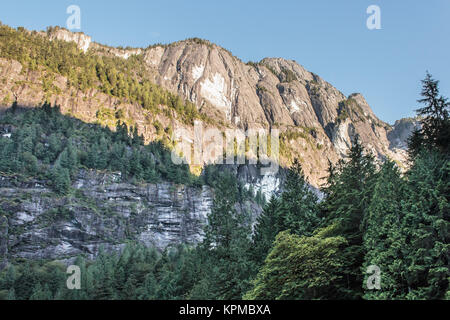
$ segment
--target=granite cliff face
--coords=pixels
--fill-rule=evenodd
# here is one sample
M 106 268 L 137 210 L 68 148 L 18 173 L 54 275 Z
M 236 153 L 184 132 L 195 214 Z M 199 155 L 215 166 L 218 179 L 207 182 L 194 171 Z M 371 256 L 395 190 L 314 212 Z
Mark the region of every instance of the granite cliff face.
M 296 62 L 279 58 L 267 58 L 256 64 L 252 63 L 245 64 L 226 50 L 208 42 L 195 39 L 178 42 L 164 47 L 148 48 L 144 53 L 146 63 L 154 71 L 156 83 L 194 102 L 201 108 L 211 106 L 220 112 L 226 121 L 240 128 L 279 128 L 285 137 L 293 135 L 297 138 L 284 141 L 284 145 L 288 145 L 289 154 L 282 154 L 282 160 L 288 163 L 294 156 L 302 158 L 305 171 L 315 186 L 320 183 L 318 178 L 322 175 L 328 159 L 333 162 L 345 155 L 355 136 L 359 135 L 364 145 L 381 159 L 387 156 L 400 161 L 404 160 L 404 154 L 390 147 L 388 133 L 392 131 L 392 127 L 377 118 L 364 98 L 361 94 L 353 94 L 347 97 L 320 77 L 306 70 Z
M 75 196 L 58 197 L 40 181 L 18 181 L 13 177 L 0 177 L 1 209 L 7 214 L 0 218 L 1 235 L 0 240 L 0 257 L 43 259 L 59 259 L 72 257 L 82 254 L 92 257 L 96 256 L 101 246 L 106 250 L 120 250 L 127 241 L 134 240 L 160 248 L 180 243 L 195 244 L 202 239 L 204 226 L 212 204 L 213 191 L 208 187 L 197 188 L 173 185 L 169 183 L 134 185 L 122 182 L 119 174 L 102 174 L 91 171 L 81 171 L 73 187 L 77 190 Z
M 67 30 L 63 29 L 56 28 L 54 29 L 49 29 L 48 36 L 51 41 L 55 40 L 60 40 L 69 42 L 75 42 L 79 48 L 84 52 L 86 53 L 91 45 L 92 39 L 91 37 L 86 35 L 82 33 L 73 33 Z M 46 36 L 46 34 L 42 35 Z
M 362 95 L 356 93 L 347 97 L 327 82 L 294 61 L 277 58 L 267 58 L 257 63 L 244 63 L 226 50 L 205 40 L 193 39 L 141 49 L 110 48 L 93 42 L 90 37 L 80 33 L 75 34 L 63 29 L 52 29 L 46 33 L 36 33 L 41 37 L 48 37 L 49 41 L 74 41 L 80 50 L 88 54 L 105 55 L 128 59 L 134 55 L 141 55 L 144 62 L 142 69 L 150 80 L 194 103 L 211 121 L 203 124 L 205 128 L 234 129 L 264 128 L 280 130 L 280 166 L 288 166 L 294 158 L 299 158 L 309 182 L 316 187 L 322 184 L 329 161 L 335 162 L 344 157 L 355 136 L 359 135 L 364 146 L 381 160 L 389 156 L 401 165 L 406 156 L 406 139 L 418 124 L 413 120 L 402 120 L 391 126 L 378 119 Z M 41 181 L 19 181 L 14 177 L 0 175 L 0 209 L 7 214 L 0 217 L 0 269 L 8 259 L 21 258 L 66 259 L 80 254 L 95 257 L 101 246 L 108 250 L 120 250 L 128 240 L 135 240 L 161 248 L 178 243 L 198 243 L 202 238 L 204 225 L 212 204 L 213 192 L 209 187 L 195 188 L 167 183 L 135 185 L 122 181 L 119 175 L 82 171 L 74 184 L 77 196 L 57 197 Z M 20 106 L 34 107 L 46 100 L 61 106 L 62 112 L 88 122 L 114 127 L 117 120 L 114 115 L 121 111 L 128 124 L 136 126 L 147 142 L 161 138 L 154 122 L 165 128 L 183 128 L 192 133 L 193 127 L 173 115 L 174 111 L 161 105 L 162 112 L 156 115 L 138 105 L 93 89 L 82 91 L 70 86 L 66 78 L 40 69 L 30 70 L 15 60 L 0 58 L 0 101 L 3 108 L 9 107 L 14 99 Z M 244 165 L 230 168 L 246 187 L 262 191 L 266 198 L 279 191 L 283 177 L 283 171 L 261 177 L 256 166 Z M 252 201 L 236 205 L 238 210 L 249 210 L 255 219 L 262 209 Z M 202 140 L 202 146 L 207 149 L 210 142 Z M 48 93 L 49 81 L 54 90 Z
M 0 264 L 15 258 L 44 259 L 67 259 L 82 255 L 92 258 L 96 256 L 101 248 L 108 251 L 121 250 L 128 241 L 137 241 L 146 245 L 163 249 L 169 245 L 184 244 L 196 244 L 203 239 L 203 230 L 212 207 L 214 192 L 209 186 L 191 187 L 164 182 L 156 184 L 143 184 L 137 185 L 122 182 L 120 174 L 81 170 L 72 186 L 76 191 L 72 195 L 61 197 L 52 192 L 43 181 L 32 180 L 28 181 L 19 181 L 16 177 L 0 176 L 0 209 L 7 214 L 0 217 Z M 260 206 L 250 200 L 236 205 L 236 210 L 249 210 L 254 222 L 261 211 Z
M 91 41 L 90 37 L 80 33 L 72 33 L 64 29 L 54 28 L 45 33 L 38 33 L 39 36 L 46 37 L 53 41 L 59 40 L 75 42 L 80 50 L 94 54 L 112 56 L 127 59 L 134 55 L 142 55 L 144 62 L 142 68 L 150 80 L 192 102 L 215 123 L 213 127 L 246 129 L 251 128 L 279 129 L 281 133 L 281 149 L 280 160 L 282 165 L 288 166 L 295 157 L 301 160 L 306 175 L 314 186 L 320 186 L 329 160 L 334 163 L 345 155 L 355 136 L 359 135 L 363 144 L 379 159 L 389 157 L 401 164 L 405 159 L 404 144 L 408 130 L 400 137 L 393 132 L 393 127 L 378 119 L 361 94 L 353 94 L 347 97 L 327 82 L 315 74 L 306 70 L 294 61 L 277 58 L 267 58 L 257 63 L 244 63 L 226 50 L 207 41 L 195 38 L 166 45 L 157 45 L 142 49 L 127 49 L 106 47 Z M 62 111 L 88 122 L 97 122 L 100 114 L 114 113 L 120 108 L 133 125 L 150 141 L 158 139 L 154 125 L 156 119 L 163 127 L 184 128 L 193 131 L 191 127 L 162 113 L 154 116 L 139 106 L 92 89 L 83 92 L 70 87 L 65 77 L 53 75 L 52 84 L 59 89 L 57 93 L 45 94 L 43 88 L 44 78 L 51 76 L 41 71 L 25 70 L 17 61 L 0 59 L 0 77 L 4 85 L 0 90 L 0 101 L 10 102 L 15 98 L 21 106 L 36 106 L 46 99 L 61 106 Z M 114 116 L 110 121 L 104 121 L 105 125 L 115 126 Z
M 199 189 L 173 185 L 168 183 L 141 185 L 137 186 L 120 182 L 120 176 L 112 174 L 101 174 L 84 171 L 74 185 L 78 193 L 76 197 L 71 196 L 59 198 L 38 181 L 16 182 L 3 176 L 0 183 L 3 211 L 8 213 L 9 227 L 8 239 L 9 247 L 9 256 L 27 258 L 54 259 L 85 254 L 93 258 L 102 246 L 107 250 L 119 250 L 127 240 L 136 240 L 146 244 L 162 248 L 170 244 L 185 243 L 196 243 L 202 238 L 202 230 L 212 203 L 212 192 L 207 186 Z
M 420 121 L 416 118 L 405 118 L 396 121 L 394 125 L 392 130 L 388 133 L 388 138 L 390 143 L 390 147 L 405 150 L 407 149 L 407 141 L 413 131 L 421 129 Z

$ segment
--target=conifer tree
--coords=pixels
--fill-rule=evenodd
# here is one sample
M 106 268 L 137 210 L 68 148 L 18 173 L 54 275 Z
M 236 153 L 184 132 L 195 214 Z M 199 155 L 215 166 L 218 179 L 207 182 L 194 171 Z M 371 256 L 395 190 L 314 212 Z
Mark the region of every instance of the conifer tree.
M 365 152 L 357 135 L 349 152 L 347 161 L 340 161 L 329 178 L 327 187 L 323 189 L 325 194 L 325 200 L 322 206 L 326 225 L 336 224 L 336 236 L 343 236 L 349 244 L 343 250 L 342 254 L 346 264 L 341 270 L 343 277 L 341 283 L 337 285 L 340 291 L 341 298 L 352 299 L 360 298 L 362 294 L 363 273 L 361 271 L 364 257 L 364 253 L 362 244 L 363 240 L 363 226 L 364 216 L 369 205 L 373 192 L 375 173 L 375 166 L 373 156 Z
M 68 193 L 67 192 L 69 191 L 71 184 L 69 170 L 60 166 L 61 165 L 57 165 L 52 169 L 51 176 L 53 185 L 53 189 L 58 193 L 63 195 Z
M 7 300 L 16 300 L 15 289 L 12 287 L 13 288 L 9 289 L 8 293 Z
M 437 148 L 440 152 L 448 154 L 450 142 L 450 119 L 449 115 L 450 109 L 450 103 L 447 98 L 439 94 L 439 81 L 434 79 L 427 71 L 426 78 L 422 82 L 423 85 L 421 94 L 423 98 L 417 101 L 425 106 L 416 110 L 417 114 L 421 119 L 420 121 L 422 126 L 420 130 L 415 131 L 409 140 L 409 152 L 412 159 L 423 149 L 428 150 L 435 148 Z
M 365 292 L 364 298 L 369 299 L 402 299 L 406 298 L 407 288 L 404 276 L 406 269 L 404 259 L 404 255 L 408 249 L 404 244 L 404 238 L 402 234 L 402 227 L 404 198 L 407 193 L 406 182 L 401 178 L 400 173 L 394 162 L 388 161 L 383 164 L 375 182 L 374 193 L 366 213 L 364 223 L 364 249 L 365 253 L 362 271 L 365 274 L 368 267 L 373 265 L 380 268 L 382 278 L 380 290 L 369 290 L 366 285 L 367 273 L 363 285 Z
M 280 210 L 280 201 L 273 195 L 269 202 L 264 208 L 262 213 L 257 219 L 253 237 L 253 258 L 259 266 L 262 265 L 270 249 L 271 249 L 276 236 L 280 232 L 279 228 Z
M 295 159 L 293 165 L 289 168 L 288 173 L 284 186 L 284 191 L 281 197 L 278 224 L 278 231 L 290 230 L 294 233 L 300 235 L 311 235 L 314 230 L 319 224 L 318 209 L 318 198 L 311 190 L 305 179 L 301 165 L 297 158 Z
M 405 246 L 404 262 L 407 266 L 405 275 L 408 288 L 406 299 L 444 299 L 449 288 L 450 216 L 450 164 L 445 155 L 434 152 L 426 152 L 417 156 L 414 165 L 408 173 L 408 187 L 406 195 L 406 202 L 401 229 Z
M 240 299 L 249 287 L 249 279 L 255 271 L 254 265 L 251 260 L 250 254 L 251 240 L 251 233 L 250 216 L 245 210 L 235 207 L 239 197 L 237 180 L 230 173 L 226 172 L 220 174 L 215 185 L 215 196 L 212 211 L 209 216 L 205 234 L 205 239 L 201 245 L 204 251 L 208 256 L 205 262 L 209 265 L 207 277 L 208 281 L 207 287 L 214 296 L 208 298 L 225 299 Z
M 30 297 L 30 300 L 50 300 L 52 299 L 52 295 L 47 285 L 42 286 L 39 282 L 35 285 L 35 286 L 32 293 Z

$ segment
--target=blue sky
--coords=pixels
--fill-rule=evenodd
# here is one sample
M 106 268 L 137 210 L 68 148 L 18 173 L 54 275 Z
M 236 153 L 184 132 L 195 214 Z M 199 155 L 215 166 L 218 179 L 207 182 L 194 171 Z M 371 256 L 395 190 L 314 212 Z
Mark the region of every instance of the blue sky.
M 244 61 L 258 61 L 265 57 L 281 57 L 295 60 L 309 70 L 321 76 L 347 95 L 357 91 L 364 95 L 376 114 L 383 120 L 392 123 L 397 119 L 414 115 L 420 91 L 420 81 L 428 70 L 440 81 L 441 93 L 450 97 L 450 0 L 411 1 L 373 0 L 348 0 L 344 1 L 328 0 L 298 0 L 256 1 L 176 0 L 129 0 L 125 1 L 83 0 L 17 0 L 1 2 L 0 7 L 0 21 L 13 27 L 22 26 L 28 29 L 42 30 L 51 25 L 65 26 L 68 15 L 65 9 L 73 3 L 81 8 L 81 30 L 93 37 L 96 42 L 116 46 L 145 47 L 154 43 L 167 43 L 192 37 L 207 39 L 224 47 Z M 374 4 L 381 8 L 381 30 L 370 30 L 366 28 L 367 7 Z

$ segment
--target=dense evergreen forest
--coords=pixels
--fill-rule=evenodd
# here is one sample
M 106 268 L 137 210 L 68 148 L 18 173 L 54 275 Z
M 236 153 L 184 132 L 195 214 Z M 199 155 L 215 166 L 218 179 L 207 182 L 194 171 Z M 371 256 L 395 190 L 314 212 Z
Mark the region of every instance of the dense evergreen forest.
M 121 173 L 123 178 L 137 182 L 146 182 L 155 183 L 162 179 L 181 184 L 203 184 L 197 177 L 191 175 L 187 164 L 175 165 L 171 160 L 171 151 L 160 141 L 144 146 L 144 141 L 135 128 L 128 128 L 125 123 L 118 121 L 115 132 L 96 124 L 88 124 L 76 119 L 62 115 L 58 107 L 53 107 L 46 103 L 41 107 L 27 110 L 18 108 L 15 103 L 0 119 L 0 124 L 5 134 L 12 130 L 10 138 L 0 137 L 0 172 L 7 174 L 16 174 L 43 179 L 49 181 L 53 189 L 60 194 L 67 194 L 72 180 L 81 168 L 112 171 Z
M 66 286 L 66 267 L 58 262 L 15 260 L 0 275 L 0 299 L 285 299 L 449 299 L 449 250 L 450 142 L 449 101 L 439 95 L 438 82 L 429 75 L 423 82 L 422 107 L 417 111 L 422 120 L 422 128 L 414 133 L 409 142 L 410 168 L 406 173 L 401 173 L 394 161 L 387 160 L 380 165 L 356 138 L 347 158 L 334 165 L 330 164 L 327 180 L 322 189 L 325 198 L 320 202 L 305 181 L 300 162 L 296 161 L 288 172 L 281 196 L 269 199 L 252 233 L 249 213 L 235 210 L 235 203 L 242 201 L 243 191 L 236 178 L 227 171 L 208 168 L 202 177 L 193 177 L 186 166 L 176 166 L 171 163 L 169 151 L 160 143 L 145 146 L 135 130 L 119 123 L 116 132 L 62 116 L 58 109 L 47 106 L 25 111 L 13 107 L 1 119 L 2 127 L 11 127 L 11 137 L 0 137 L 0 170 L 5 174 L 16 174 L 44 179 L 59 193 L 69 193 L 71 180 L 80 168 L 120 171 L 127 180 L 155 182 L 161 179 L 188 184 L 210 184 L 216 191 L 212 212 L 208 218 L 204 240 L 196 247 L 181 246 L 168 248 L 162 252 L 132 242 L 120 253 L 102 252 L 94 262 L 79 256 L 74 264 L 81 267 L 82 281 L 81 290 L 69 290 Z M 381 275 L 380 290 L 368 288 L 367 283 L 372 273 L 367 272 L 369 266 L 378 266 Z

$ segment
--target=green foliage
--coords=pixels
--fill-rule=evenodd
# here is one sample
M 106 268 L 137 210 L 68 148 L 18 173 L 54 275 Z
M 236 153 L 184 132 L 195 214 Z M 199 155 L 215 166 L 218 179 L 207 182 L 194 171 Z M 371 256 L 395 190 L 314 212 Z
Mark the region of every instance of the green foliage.
M 265 206 L 263 211 L 257 220 L 253 237 L 253 258 L 256 263 L 260 266 L 262 265 L 268 253 L 272 247 L 275 239 L 280 230 L 279 214 L 280 210 L 280 201 L 273 195 L 268 204 Z
M 288 171 L 282 196 L 278 199 L 273 196 L 265 207 L 262 213 L 258 218 L 253 237 L 253 258 L 257 265 L 261 266 L 270 249 L 278 233 L 288 230 L 297 235 L 311 235 L 320 223 L 317 196 L 311 191 L 309 186 L 305 180 L 300 163 L 296 159 L 293 165 Z
M 428 152 L 419 154 L 412 168 L 408 173 L 408 185 L 401 228 L 405 247 L 404 261 L 406 268 L 403 279 L 407 285 L 408 289 L 406 299 L 443 299 L 448 291 L 449 284 L 450 220 L 450 207 L 449 203 L 450 193 L 450 163 L 447 157 L 441 154 Z
M 344 122 L 349 116 L 349 113 L 347 101 L 344 101 L 339 103 L 338 113 L 337 122 L 340 123 Z
M 65 266 L 55 262 L 36 261 L 23 264 L 11 265 L 0 274 L 0 292 L 7 292 L 6 298 L 12 300 L 104 300 L 114 299 L 127 300 L 182 299 L 186 298 L 186 293 L 193 287 L 189 279 L 196 280 L 194 260 L 196 256 L 193 250 L 182 246 L 168 249 L 161 253 L 153 248 L 147 248 L 141 245 L 130 244 L 120 253 L 106 254 L 103 250 L 95 261 L 89 262 L 82 258 L 77 258 L 74 264 L 80 267 L 81 275 L 81 290 L 68 290 L 66 284 L 67 278 Z
M 289 83 L 294 81 L 298 81 L 298 79 L 296 75 L 292 70 L 285 68 L 281 68 L 281 72 L 279 73 L 272 67 L 269 65 L 265 64 L 262 66 L 264 66 L 278 78 L 280 82 L 285 82 Z
M 374 125 L 378 126 L 382 126 L 377 119 L 375 120 L 369 116 L 371 115 L 366 116 L 363 110 L 359 104 L 351 96 L 347 99 L 339 102 L 337 112 L 339 116 L 335 119 L 339 123 L 343 122 L 351 116 L 354 121 L 366 121 L 367 117 L 371 120 Z
M 258 67 L 258 63 L 251 61 L 249 61 L 245 64 L 254 68 L 257 68 Z
M 314 132 L 314 128 L 301 127 L 301 129 L 298 128 L 295 130 L 288 129 L 280 134 L 280 153 L 289 159 L 295 160 L 295 158 L 292 154 L 290 145 L 292 140 L 296 141 L 300 138 L 305 140 L 313 147 L 312 141 L 310 135 Z
M 203 242 L 192 248 L 181 246 L 159 251 L 130 243 L 120 254 L 101 252 L 94 262 L 78 258 L 76 263 L 82 270 L 82 290 L 67 290 L 64 266 L 49 261 L 15 261 L 0 273 L 0 299 L 77 299 L 287 299 L 449 299 L 449 285 L 450 167 L 445 111 L 448 107 L 444 98 L 437 98 L 437 82 L 428 77 L 424 82 L 424 102 L 431 108 L 423 109 L 422 116 L 429 115 L 421 131 L 414 136 L 419 143 L 412 146 L 412 165 L 404 175 L 400 173 L 394 162 L 388 160 L 378 168 L 372 155 L 365 151 L 356 137 L 346 159 L 330 165 L 327 183 L 322 190 L 325 198 L 320 202 L 305 180 L 300 163 L 296 160 L 288 172 L 279 198 L 272 197 L 258 218 L 252 235 L 252 218 L 242 204 L 249 199 L 265 203 L 261 190 L 255 197 L 253 189 L 247 190 L 223 167 L 207 165 L 200 179 L 191 178 L 187 166 L 172 166 L 169 151 L 160 144 L 143 145 L 143 140 L 136 130 L 119 121 L 115 132 L 97 125 L 90 125 L 61 115 L 58 109 L 46 104 L 41 108 L 25 111 L 15 107 L 0 120 L 0 124 L 13 128 L 11 138 L 0 137 L 0 171 L 4 174 L 24 175 L 46 180 L 60 194 L 66 194 L 81 167 L 121 172 L 124 179 L 139 181 L 157 181 L 163 179 L 181 183 L 205 183 L 213 188 L 215 195 L 212 211 L 208 218 Z M 366 287 L 367 266 L 377 265 L 381 271 L 381 290 L 371 290 Z M 72 211 L 62 206 L 43 213 L 52 222 L 57 222 L 59 218 L 70 219 Z
M 362 272 L 366 271 L 368 266 L 375 265 L 379 267 L 382 273 L 381 290 L 368 290 L 364 285 L 365 293 L 364 298 L 369 299 L 404 299 L 408 289 L 406 284 L 401 275 L 406 271 L 404 255 L 407 249 L 404 244 L 404 238 L 402 234 L 402 222 L 403 216 L 402 203 L 407 193 L 407 188 L 406 181 L 400 177 L 400 173 L 394 162 L 388 161 L 382 167 L 376 178 L 373 197 L 365 215 L 364 227 L 365 231 L 363 238 L 363 242 L 365 254 Z
M 295 73 L 291 70 L 283 68 L 282 71 L 282 76 L 283 74 L 282 81 L 287 82 L 289 83 L 294 81 L 298 81 L 298 79 Z
M 321 232 L 311 237 L 304 236 L 300 237 L 289 233 L 287 230 L 277 235 L 274 245 L 254 283 L 254 288 L 245 295 L 244 299 L 252 300 L 315 299 L 328 298 L 333 292 L 333 285 L 341 276 L 335 271 L 341 269 L 343 264 L 340 247 L 346 243 L 344 237 L 326 237 Z
M 264 86 L 258 84 L 257 86 L 257 90 L 258 94 L 262 93 L 269 92 Z
M 274 68 L 269 65 L 265 64 L 264 66 L 273 74 L 278 78 L 279 78 L 279 75 Z
M 64 168 L 58 165 L 53 168 L 52 169 L 50 174 L 54 191 L 60 194 L 67 194 L 70 188 L 71 184 L 71 182 L 69 172 L 67 168 Z
M 416 110 L 417 114 L 421 119 L 422 128 L 419 130 L 414 132 L 409 141 L 409 152 L 412 159 L 419 154 L 422 149 L 431 150 L 435 148 L 444 153 L 449 153 L 450 129 L 450 120 L 449 115 L 450 107 L 450 103 L 447 98 L 439 94 L 439 81 L 432 78 L 428 71 L 426 77 L 422 82 L 423 85 L 421 94 L 423 98 L 417 101 L 425 106 Z
M 317 204 L 318 200 L 317 196 L 313 193 L 306 181 L 299 161 L 295 159 L 293 164 L 288 171 L 287 177 L 284 186 L 284 191 L 281 197 L 278 224 L 279 231 L 289 230 L 298 235 L 311 235 L 314 230 L 318 226 L 320 221 L 318 217 L 318 208 Z
M 386 163 L 381 170 L 376 183 L 374 196 L 366 217 L 367 227 L 364 237 L 364 244 L 366 252 L 364 269 L 369 265 L 377 265 L 382 271 L 381 291 L 365 290 L 365 298 L 370 299 L 444 299 L 448 291 L 448 280 L 449 268 L 448 263 L 449 243 L 449 167 L 449 163 L 443 156 L 436 153 L 422 153 L 415 159 L 415 163 L 408 173 L 407 179 L 402 179 L 392 163 Z
M 210 41 L 196 37 L 192 38 L 189 38 L 183 41 L 190 42 L 191 42 L 196 44 L 203 45 L 210 47 L 214 46 L 213 45 Z
M 215 196 L 212 211 L 208 218 L 208 223 L 205 230 L 205 238 L 199 249 L 205 261 L 205 271 L 201 277 L 205 279 L 195 287 L 193 298 L 198 299 L 240 299 L 250 286 L 249 280 L 256 271 L 250 256 L 251 241 L 250 237 L 251 231 L 250 215 L 242 207 L 238 210 L 235 206 L 239 199 L 239 187 L 234 177 L 226 171 L 218 175 L 215 185 Z
M 322 206 L 322 214 L 325 218 L 326 225 L 336 224 L 336 235 L 342 236 L 347 240 L 348 244 L 342 252 L 346 265 L 343 269 L 342 283 L 336 284 L 341 294 L 342 298 L 353 299 L 360 298 L 362 294 L 362 287 L 363 275 L 360 269 L 364 258 L 364 253 L 362 245 L 363 232 L 362 224 L 373 193 L 375 175 L 375 166 L 373 156 L 365 152 L 359 141 L 357 136 L 349 152 L 347 161 L 341 160 L 336 167 L 330 167 L 328 182 L 328 186 L 323 190 L 325 193 L 325 200 Z
M 198 178 L 190 174 L 188 165 L 175 165 L 171 160 L 170 151 L 159 142 L 144 146 L 144 140 L 138 133 L 136 128 L 128 128 L 126 124 L 118 122 L 115 132 L 97 125 L 87 124 L 75 119 L 62 115 L 57 107 L 52 108 L 47 103 L 40 108 L 31 109 L 21 112 L 9 112 L 0 119 L 0 125 L 15 126 L 10 138 L 0 137 L 0 172 L 20 174 L 46 180 L 57 193 L 64 194 L 68 193 L 72 183 L 81 168 L 85 168 L 121 172 L 123 179 L 147 182 L 157 182 L 163 179 L 177 183 L 190 184 L 202 183 Z
M 58 74 L 67 78 L 70 86 L 83 91 L 93 88 L 99 90 L 104 93 L 132 103 L 136 103 L 155 114 L 161 111 L 161 105 L 167 106 L 171 109 L 175 109 L 181 120 L 191 125 L 196 118 L 204 119 L 204 116 L 199 113 L 195 105 L 188 101 L 184 101 L 178 96 L 149 81 L 150 77 L 142 67 L 145 63 L 143 55 L 134 55 L 125 60 L 114 56 L 96 54 L 91 51 L 85 53 L 78 49 L 75 43 L 56 40 L 51 41 L 46 37 L 20 29 L 16 30 L 7 26 L 0 26 L 0 57 L 19 61 L 24 68 L 32 70 L 44 70 L 45 74 L 42 82 L 47 101 L 52 94 L 60 94 L 60 89 L 53 85 L 54 74 Z

